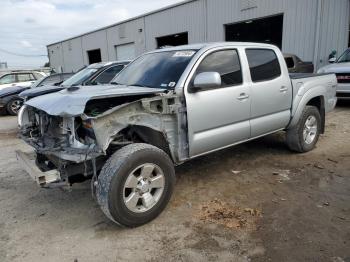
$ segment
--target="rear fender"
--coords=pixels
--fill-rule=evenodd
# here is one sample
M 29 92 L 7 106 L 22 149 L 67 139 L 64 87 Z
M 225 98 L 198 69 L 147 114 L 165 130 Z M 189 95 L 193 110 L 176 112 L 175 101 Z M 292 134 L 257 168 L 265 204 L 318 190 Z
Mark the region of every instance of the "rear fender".
M 325 97 L 324 96 L 327 92 L 326 87 L 320 86 L 316 86 L 303 93 L 302 86 L 299 90 L 293 102 L 292 111 L 292 117 L 287 129 L 290 129 L 296 126 L 299 120 L 302 116 L 303 111 L 308 104 L 311 100 L 317 97 L 319 97 L 324 101 Z M 320 113 L 321 113 L 322 116 L 322 110 Z

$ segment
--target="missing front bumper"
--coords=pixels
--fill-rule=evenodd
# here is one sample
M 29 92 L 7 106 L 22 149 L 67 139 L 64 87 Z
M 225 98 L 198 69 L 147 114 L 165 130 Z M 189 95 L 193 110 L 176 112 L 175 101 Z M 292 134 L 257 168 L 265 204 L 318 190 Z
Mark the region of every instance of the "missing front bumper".
M 42 187 L 45 187 L 49 185 L 49 184 L 56 183 L 61 181 L 61 176 L 59 171 L 55 169 L 44 172 L 40 170 L 37 166 L 35 162 L 35 154 L 33 153 L 27 153 L 20 151 L 16 151 L 16 156 L 18 161 L 21 166 L 31 177 L 36 183 Z

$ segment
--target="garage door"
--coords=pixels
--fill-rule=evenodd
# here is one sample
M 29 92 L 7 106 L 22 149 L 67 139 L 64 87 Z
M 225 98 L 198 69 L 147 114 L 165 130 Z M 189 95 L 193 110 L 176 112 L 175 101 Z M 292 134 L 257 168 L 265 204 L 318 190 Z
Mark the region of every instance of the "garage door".
M 259 19 L 251 20 L 233 24 L 225 25 L 226 41 L 231 41 L 254 42 L 267 43 L 277 45 L 280 49 L 282 46 L 283 24 L 283 15 L 278 15 Z
M 127 44 L 115 46 L 116 56 L 116 57 L 118 61 L 123 60 L 131 60 L 135 58 L 135 47 L 134 43 L 130 43 L 132 44 Z

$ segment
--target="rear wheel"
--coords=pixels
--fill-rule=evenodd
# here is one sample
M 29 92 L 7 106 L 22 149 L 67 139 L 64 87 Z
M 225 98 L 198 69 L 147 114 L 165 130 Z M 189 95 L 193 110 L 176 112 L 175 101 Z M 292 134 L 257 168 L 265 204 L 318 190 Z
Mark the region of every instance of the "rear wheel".
M 104 213 L 113 221 L 124 226 L 130 227 L 134 227 L 142 225 L 154 219 L 163 211 L 170 199 L 175 182 L 175 173 L 173 163 L 167 154 L 163 151 L 153 146 L 146 144 L 132 144 L 122 148 L 113 154 L 102 169 L 98 178 L 97 185 L 96 196 L 99 204 Z
M 320 113 L 317 107 L 311 106 L 306 106 L 298 123 L 295 127 L 287 131 L 287 144 L 290 149 L 297 152 L 301 152 L 301 153 L 310 151 L 314 149 L 316 145 L 320 135 L 321 131 L 321 123 L 322 125 Z
M 8 114 L 13 115 L 17 115 L 19 111 L 23 104 L 23 100 L 18 98 L 15 98 L 13 99 L 8 102 L 6 107 Z

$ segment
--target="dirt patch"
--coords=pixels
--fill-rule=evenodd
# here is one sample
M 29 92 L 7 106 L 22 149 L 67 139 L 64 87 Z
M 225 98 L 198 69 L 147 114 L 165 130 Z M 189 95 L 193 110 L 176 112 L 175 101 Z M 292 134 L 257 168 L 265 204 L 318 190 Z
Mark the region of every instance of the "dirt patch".
M 132 229 L 120 228 L 108 220 L 91 197 L 89 182 L 73 185 L 72 191 L 50 190 L 40 189 L 18 165 L 14 151 L 19 149 L 26 151 L 31 149 L 13 135 L 0 135 L 0 262 L 40 261 L 65 262 L 82 261 L 86 262 L 113 261 L 189 261 L 193 262 L 216 261 L 254 262 L 279 261 L 287 262 L 304 261 L 331 262 L 350 262 L 350 115 L 350 103 L 338 108 L 327 117 L 326 133 L 321 137 L 316 149 L 306 154 L 295 154 L 286 148 L 283 132 L 195 159 L 176 168 L 177 182 L 172 199 L 166 209 L 158 218 L 144 226 Z M 0 118 L 0 126 L 5 127 L 7 122 Z
M 262 217 L 262 213 L 259 209 L 245 208 L 243 209 L 237 206 L 230 204 L 218 199 L 215 199 L 201 206 L 199 212 L 196 216 L 203 222 L 208 222 L 213 223 L 224 226 L 231 229 L 240 229 L 255 230 L 258 219 Z

